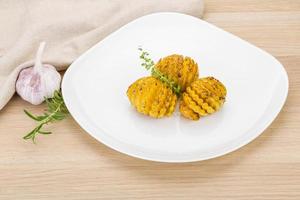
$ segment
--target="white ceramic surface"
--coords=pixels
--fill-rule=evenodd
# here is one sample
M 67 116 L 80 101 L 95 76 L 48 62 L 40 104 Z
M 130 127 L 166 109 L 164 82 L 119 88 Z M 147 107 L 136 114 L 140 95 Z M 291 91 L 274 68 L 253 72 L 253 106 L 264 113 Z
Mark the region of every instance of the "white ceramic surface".
M 73 117 L 80 125 L 85 130 L 99 141 L 116 150 L 135 157 L 150 160 L 166 162 L 186 162 L 203 160 L 223 155 L 239 148 L 256 138 L 275 118 L 280 111 L 286 99 L 288 91 L 288 77 L 282 65 L 271 55 L 239 38 L 204 21 L 187 15 L 175 13 L 156 13 L 139 18 L 124 26 L 100 42 L 85 53 L 72 64 L 64 75 L 62 86 L 63 95 L 67 106 Z M 194 121 L 183 119 L 177 110 L 172 117 L 157 120 L 137 113 L 130 104 L 127 98 L 126 93 L 128 86 L 140 77 L 150 75 L 140 65 L 138 47 L 140 46 L 147 50 L 155 61 L 164 56 L 175 53 L 187 55 L 195 59 L 199 66 L 200 77 L 211 75 L 223 82 L 226 86 L 228 91 L 227 101 L 220 111 L 210 116 Z

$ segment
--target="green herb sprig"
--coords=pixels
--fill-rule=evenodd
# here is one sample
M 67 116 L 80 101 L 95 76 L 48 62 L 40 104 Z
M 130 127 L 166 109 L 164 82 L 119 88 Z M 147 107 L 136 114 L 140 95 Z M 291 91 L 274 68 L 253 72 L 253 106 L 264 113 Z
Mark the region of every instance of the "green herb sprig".
M 67 109 L 62 96 L 61 91 L 55 91 L 53 97 L 48 99 L 45 99 L 47 106 L 47 108 L 46 112 L 42 115 L 34 115 L 28 111 L 24 110 L 25 114 L 37 122 L 38 124 L 35 128 L 22 138 L 25 139 L 31 139 L 35 144 L 35 139 L 38 134 L 43 134 L 45 135 L 50 134 L 53 132 L 43 131 L 41 130 L 46 124 L 62 120 L 66 118 L 66 117 L 69 113 Z
M 176 84 L 173 80 L 169 79 L 167 76 L 162 73 L 155 67 L 155 63 L 154 62 L 149 56 L 150 54 L 142 49 L 143 48 L 138 48 L 139 51 L 141 51 L 140 59 L 143 61 L 141 65 L 147 70 L 151 70 L 151 75 L 156 78 L 160 80 L 171 88 L 176 95 L 179 96 L 181 93 L 181 89 L 180 85 Z

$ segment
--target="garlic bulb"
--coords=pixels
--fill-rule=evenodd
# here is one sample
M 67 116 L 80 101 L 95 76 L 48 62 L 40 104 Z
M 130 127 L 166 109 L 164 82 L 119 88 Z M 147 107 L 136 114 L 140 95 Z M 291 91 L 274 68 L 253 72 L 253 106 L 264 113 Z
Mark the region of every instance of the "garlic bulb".
M 35 105 L 41 104 L 45 99 L 45 98 L 49 98 L 53 97 L 54 91 L 60 89 L 61 76 L 56 70 L 54 66 L 47 64 L 42 64 L 41 57 L 45 47 L 45 42 L 41 42 L 36 55 L 34 66 L 23 69 L 19 74 L 18 78 L 16 82 L 16 90 L 19 95 L 25 100 Z

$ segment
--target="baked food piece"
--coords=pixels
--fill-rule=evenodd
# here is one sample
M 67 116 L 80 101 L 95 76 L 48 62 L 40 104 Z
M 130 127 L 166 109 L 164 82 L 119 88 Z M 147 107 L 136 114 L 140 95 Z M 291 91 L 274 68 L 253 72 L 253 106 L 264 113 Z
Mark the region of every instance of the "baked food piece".
M 213 113 L 219 110 L 223 104 L 224 104 L 227 92 L 225 86 L 221 82 L 216 79 L 212 77 L 205 77 L 207 78 L 196 79 L 191 85 L 187 87 L 185 92 L 182 94 L 182 98 L 180 101 L 180 111 L 183 116 L 189 119 L 198 120 L 201 116 L 205 116 Z
M 145 77 L 139 79 L 129 86 L 127 91 L 127 95 L 131 103 L 136 109 L 139 112 L 146 115 L 156 118 L 160 118 L 166 116 L 170 116 L 174 111 L 177 100 L 177 97 L 170 88 L 159 80 L 151 76 Z
M 192 83 L 193 81 L 197 79 L 199 75 L 198 72 L 198 66 L 196 62 L 191 58 L 189 57 L 185 57 L 181 55 L 174 54 L 160 59 L 158 62 L 155 66 L 155 68 L 159 70 L 160 72 L 168 77 L 168 79 L 172 80 L 181 87 L 181 91 L 185 91 L 186 87 Z

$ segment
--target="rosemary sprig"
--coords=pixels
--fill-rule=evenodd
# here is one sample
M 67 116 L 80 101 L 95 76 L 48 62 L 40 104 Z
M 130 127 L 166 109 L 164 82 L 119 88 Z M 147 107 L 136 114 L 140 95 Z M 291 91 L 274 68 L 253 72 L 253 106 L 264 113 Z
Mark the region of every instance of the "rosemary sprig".
M 51 134 L 51 132 L 40 130 L 42 129 L 44 125 L 57 121 L 63 120 L 68 114 L 69 113 L 66 107 L 62 96 L 61 91 L 55 91 L 53 97 L 48 99 L 45 99 L 47 106 L 47 108 L 46 112 L 42 115 L 34 115 L 28 111 L 24 110 L 25 114 L 29 117 L 36 121 L 38 123 L 36 127 L 26 135 L 22 138 L 25 139 L 31 139 L 35 144 L 35 138 L 38 134 L 42 134 L 46 135 L 47 134 Z
M 180 85 L 177 85 L 174 81 L 170 79 L 165 75 L 158 70 L 155 66 L 155 64 L 153 60 L 149 57 L 150 54 L 142 49 L 143 48 L 138 48 L 139 51 L 141 51 L 140 59 L 143 61 L 141 65 L 147 70 L 151 70 L 151 75 L 156 78 L 157 78 L 170 87 L 177 96 L 178 96 L 181 94 L 181 90 Z

